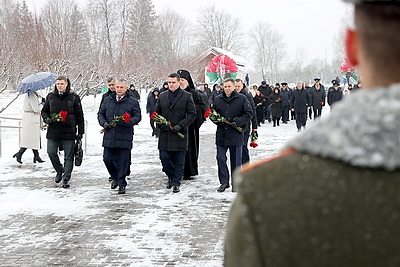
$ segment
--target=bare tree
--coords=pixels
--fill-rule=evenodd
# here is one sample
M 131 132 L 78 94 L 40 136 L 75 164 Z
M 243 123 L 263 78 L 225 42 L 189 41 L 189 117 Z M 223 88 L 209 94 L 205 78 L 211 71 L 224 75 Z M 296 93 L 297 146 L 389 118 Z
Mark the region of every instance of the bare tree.
M 211 47 L 217 47 L 222 48 L 235 53 L 240 53 L 243 47 L 243 41 L 241 38 L 241 25 L 239 19 L 233 17 L 229 14 L 222 10 L 217 10 L 214 5 L 212 5 L 201 9 L 199 18 L 197 22 L 198 22 L 199 32 L 198 30 L 199 37 L 198 39 L 200 47 L 205 50 Z
M 280 66 L 282 66 L 282 62 L 286 54 L 285 46 L 282 40 L 282 37 L 279 33 L 272 29 L 271 24 L 263 22 L 258 22 L 254 27 L 249 34 L 252 46 L 255 52 L 254 57 L 255 55 L 256 64 L 260 69 L 264 80 L 271 82 L 279 80 L 281 77 L 280 70 Z

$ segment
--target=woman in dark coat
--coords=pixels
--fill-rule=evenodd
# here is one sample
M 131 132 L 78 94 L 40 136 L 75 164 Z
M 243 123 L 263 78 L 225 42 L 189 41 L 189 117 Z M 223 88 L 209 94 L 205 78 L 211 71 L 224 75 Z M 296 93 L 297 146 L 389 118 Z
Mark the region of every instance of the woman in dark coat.
M 264 108 L 263 101 L 264 103 L 264 98 L 261 93 L 261 92 L 257 90 L 255 95 L 254 98 L 253 97 L 256 107 L 256 113 L 258 125 L 259 127 L 261 122 L 264 124 L 265 122 L 264 112 Z
M 273 127 L 279 126 L 279 121 L 282 114 L 282 97 L 278 88 L 275 88 L 273 92 L 270 96 L 272 118 L 273 120 Z

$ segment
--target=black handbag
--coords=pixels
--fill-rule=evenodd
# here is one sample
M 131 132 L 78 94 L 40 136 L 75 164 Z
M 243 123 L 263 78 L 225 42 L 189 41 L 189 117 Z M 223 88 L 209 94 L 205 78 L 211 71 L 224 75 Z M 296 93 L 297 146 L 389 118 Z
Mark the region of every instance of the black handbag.
M 81 166 L 83 157 L 82 142 L 82 140 L 76 140 L 74 149 L 75 165 L 76 166 Z

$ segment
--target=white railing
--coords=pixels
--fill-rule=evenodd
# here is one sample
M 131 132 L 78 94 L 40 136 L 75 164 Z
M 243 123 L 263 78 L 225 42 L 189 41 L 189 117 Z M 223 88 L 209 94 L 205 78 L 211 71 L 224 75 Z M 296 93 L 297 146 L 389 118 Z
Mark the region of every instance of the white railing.
M 2 156 L 2 140 L 3 142 L 2 133 L 2 129 L 18 129 L 18 143 L 20 146 L 21 138 L 21 133 L 22 125 L 21 127 L 22 119 L 18 118 L 6 117 L 0 116 L 0 159 Z M 18 125 L 2 125 L 2 120 L 11 120 L 18 121 Z M 85 154 L 86 154 L 87 150 L 87 134 L 84 135 L 83 149 Z M 86 119 L 85 121 L 85 133 L 87 133 L 87 129 L 88 125 Z

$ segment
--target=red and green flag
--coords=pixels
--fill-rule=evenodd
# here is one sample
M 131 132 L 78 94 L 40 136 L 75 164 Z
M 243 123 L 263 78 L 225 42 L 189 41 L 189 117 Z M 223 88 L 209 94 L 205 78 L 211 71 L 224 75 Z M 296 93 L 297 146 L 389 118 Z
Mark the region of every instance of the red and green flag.
M 206 71 L 206 75 L 210 78 L 210 82 L 217 83 L 221 83 L 223 80 L 227 78 L 231 78 L 235 79 L 237 76 L 238 67 L 237 67 L 236 63 L 233 59 L 228 56 L 224 55 L 218 55 L 213 57 L 212 61 L 208 63 Z

